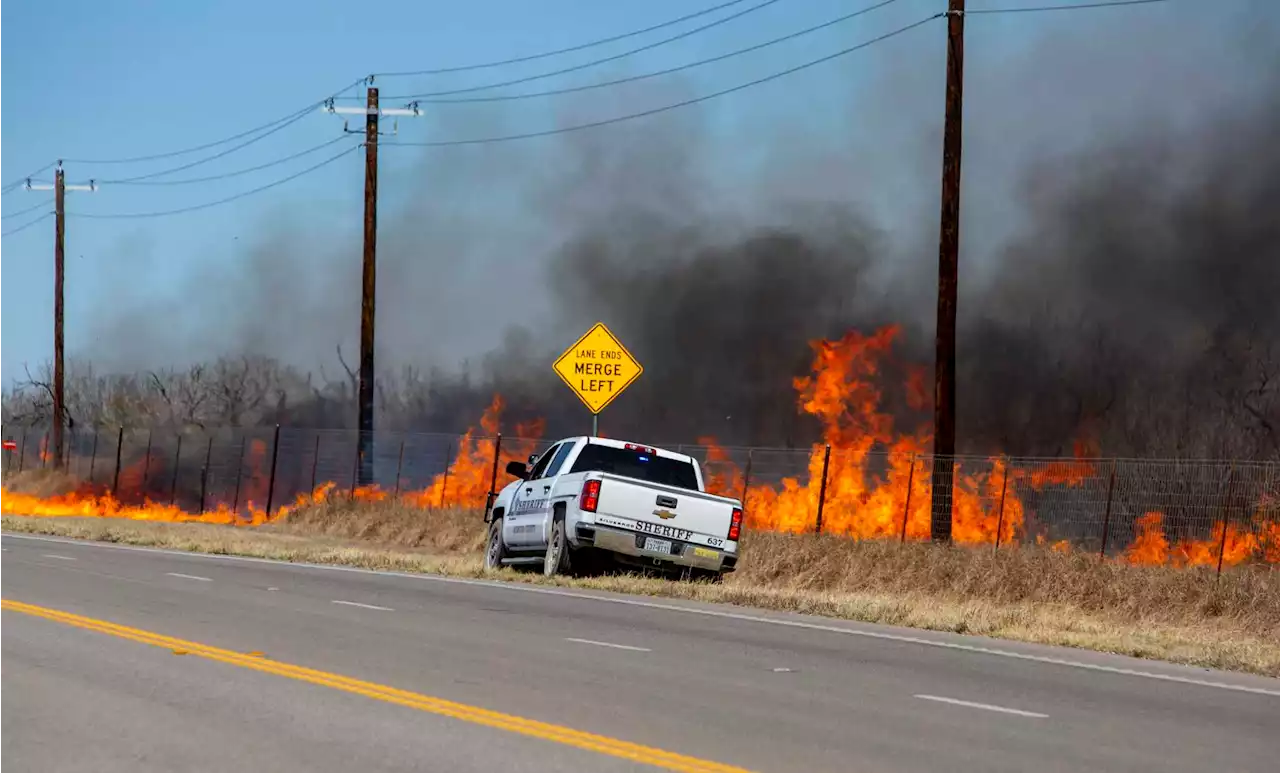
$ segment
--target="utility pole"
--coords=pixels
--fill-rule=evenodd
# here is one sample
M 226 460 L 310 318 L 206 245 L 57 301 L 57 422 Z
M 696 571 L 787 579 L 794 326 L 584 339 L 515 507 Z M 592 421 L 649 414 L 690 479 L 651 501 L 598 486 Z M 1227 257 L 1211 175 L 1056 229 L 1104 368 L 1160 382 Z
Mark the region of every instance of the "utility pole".
M 934 542 L 951 542 L 952 524 L 954 480 L 956 384 L 956 334 L 962 143 L 963 84 L 963 48 L 965 0 L 949 0 L 947 34 L 947 49 L 941 197 L 941 207 L 935 354 L 934 427 L 931 515 L 931 537 Z
M 373 456 L 375 389 L 376 268 L 378 156 L 379 118 L 383 115 L 421 115 L 416 103 L 402 109 L 380 109 L 378 88 L 370 85 L 367 90 L 366 105 L 364 109 L 336 107 L 331 99 L 322 108 L 329 113 L 363 113 L 365 117 L 365 170 L 359 373 L 357 401 L 358 451 L 358 466 L 357 485 L 364 486 L 374 483 Z M 344 131 L 353 132 L 345 124 Z
M 29 190 L 53 190 L 55 198 L 54 275 L 54 339 L 53 343 L 52 406 L 53 419 L 52 436 L 54 467 L 60 469 L 65 461 L 64 429 L 66 425 L 65 404 L 64 339 L 64 278 L 65 256 L 65 191 L 70 190 L 96 191 L 96 186 L 92 181 L 87 185 L 66 185 L 65 172 L 59 160 L 55 173 L 54 185 L 34 185 L 28 180 L 25 187 Z

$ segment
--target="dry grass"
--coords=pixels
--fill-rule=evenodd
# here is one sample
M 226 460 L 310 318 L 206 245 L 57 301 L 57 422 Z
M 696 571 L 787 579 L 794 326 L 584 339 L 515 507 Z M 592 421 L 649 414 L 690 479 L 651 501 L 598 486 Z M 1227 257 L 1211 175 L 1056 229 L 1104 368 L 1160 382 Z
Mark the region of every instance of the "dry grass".
M 839 538 L 755 533 L 744 538 L 741 567 L 721 584 L 674 582 L 631 574 L 547 581 L 538 574 L 505 570 L 490 576 L 517 582 L 542 583 L 733 604 L 1067 646 L 1280 676 L 1280 572 L 1264 567 L 1235 567 L 1217 578 L 1211 570 L 1133 567 L 1033 548 L 984 549 L 878 542 L 855 542 Z M 192 551 L 471 577 L 486 576 L 480 560 L 484 525 L 476 510 L 425 511 L 393 504 L 354 503 L 340 499 L 292 513 L 287 520 L 256 529 L 89 518 L 3 518 L 3 529 Z

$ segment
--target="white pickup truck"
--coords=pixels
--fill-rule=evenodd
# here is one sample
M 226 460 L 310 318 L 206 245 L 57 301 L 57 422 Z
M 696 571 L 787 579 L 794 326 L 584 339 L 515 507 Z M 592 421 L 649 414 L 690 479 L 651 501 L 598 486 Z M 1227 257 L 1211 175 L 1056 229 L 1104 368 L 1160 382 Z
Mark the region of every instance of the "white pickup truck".
M 705 493 L 701 468 L 693 457 L 634 443 L 590 437 L 564 438 L 528 464 L 511 461 L 505 471 L 518 478 L 500 491 L 486 520 L 489 526 L 485 568 L 541 563 L 546 576 L 603 569 L 602 559 L 693 577 L 716 578 L 736 567 L 743 514 L 739 500 Z

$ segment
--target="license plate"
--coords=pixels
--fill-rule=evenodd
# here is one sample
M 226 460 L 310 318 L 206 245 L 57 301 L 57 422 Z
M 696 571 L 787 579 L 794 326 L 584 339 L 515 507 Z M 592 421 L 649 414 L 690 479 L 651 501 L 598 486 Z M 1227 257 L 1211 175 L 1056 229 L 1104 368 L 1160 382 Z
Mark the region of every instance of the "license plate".
M 671 541 L 659 539 L 651 537 L 646 537 L 644 543 L 643 549 L 647 551 L 659 553 L 667 555 L 671 554 L 672 545 Z

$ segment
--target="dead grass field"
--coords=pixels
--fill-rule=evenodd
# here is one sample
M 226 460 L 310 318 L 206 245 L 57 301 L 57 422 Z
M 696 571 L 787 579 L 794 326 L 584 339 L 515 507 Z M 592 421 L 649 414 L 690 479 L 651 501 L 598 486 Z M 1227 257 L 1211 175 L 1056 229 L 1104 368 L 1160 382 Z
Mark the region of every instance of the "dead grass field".
M 488 575 L 482 569 L 483 522 L 478 512 L 469 510 L 424 511 L 392 503 L 361 503 L 339 499 L 302 509 L 271 525 L 254 528 L 113 519 L 3 516 L 3 531 L 35 533 L 190 551 L 469 577 L 489 576 L 515 582 L 544 583 L 808 613 L 832 617 L 1083 648 L 1190 664 L 1280 676 L 1280 571 L 1260 566 L 1232 568 L 1217 578 L 1212 570 L 1138 567 L 1030 547 L 982 548 L 849 540 L 836 537 L 751 533 L 744 536 L 740 568 L 720 584 L 677 582 L 631 574 L 547 581 L 539 574 L 508 570 Z M 33 481 L 35 486 L 54 494 L 55 484 Z

